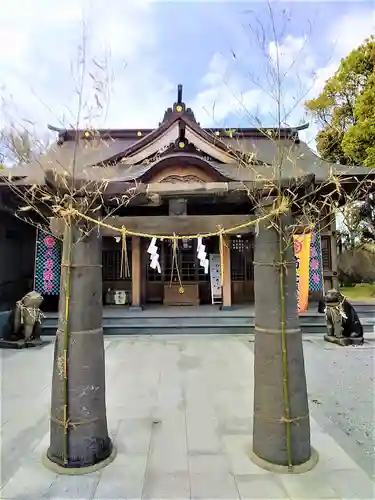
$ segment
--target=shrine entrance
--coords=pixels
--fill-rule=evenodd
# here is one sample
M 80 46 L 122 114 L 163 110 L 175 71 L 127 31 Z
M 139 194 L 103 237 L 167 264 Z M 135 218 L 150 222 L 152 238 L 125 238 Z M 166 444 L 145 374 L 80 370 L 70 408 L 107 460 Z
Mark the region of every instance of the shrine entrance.
M 250 233 L 239 237 L 233 236 L 230 241 L 231 247 L 230 255 L 231 277 L 231 282 L 232 304 L 245 304 L 254 302 L 254 234 Z
M 173 243 L 169 241 L 160 242 L 160 256 L 161 274 L 149 267 L 149 257 L 147 253 L 148 241 L 143 242 L 142 255 L 142 274 L 143 278 L 142 299 L 143 304 L 156 304 L 173 305 L 173 302 L 183 305 L 205 305 L 212 304 L 211 285 L 211 275 L 205 273 L 197 258 L 197 240 L 181 240 L 178 242 L 177 261 L 173 265 Z M 232 304 L 245 304 L 254 302 L 254 272 L 253 268 L 254 252 L 254 234 L 247 234 L 239 236 L 232 236 L 227 240 L 230 251 L 230 284 Z M 211 254 L 219 255 L 219 237 L 213 237 L 204 240 L 208 259 Z M 180 280 L 184 289 L 184 293 L 180 295 Z
M 210 274 L 205 272 L 197 258 L 197 240 L 186 240 L 178 240 L 178 248 L 174 259 L 173 250 L 173 242 L 166 240 L 159 243 L 161 273 L 152 269 L 149 265 L 149 256 L 147 252 L 148 241 L 144 242 L 142 250 L 142 269 L 144 278 L 143 296 L 145 304 L 184 305 L 196 305 L 211 304 Z M 219 243 L 217 237 L 212 237 L 204 240 L 207 255 L 219 253 Z M 180 293 L 181 284 L 185 293 Z

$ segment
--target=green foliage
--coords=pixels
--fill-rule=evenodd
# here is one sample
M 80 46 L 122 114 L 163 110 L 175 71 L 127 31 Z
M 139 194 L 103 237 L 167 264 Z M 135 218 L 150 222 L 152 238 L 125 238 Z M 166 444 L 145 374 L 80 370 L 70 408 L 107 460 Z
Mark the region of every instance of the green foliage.
M 305 104 L 307 109 L 322 128 L 317 136 L 317 147 L 321 156 L 328 161 L 344 164 L 364 165 L 375 168 L 375 118 L 374 114 L 375 106 L 375 37 L 373 36 L 368 39 L 358 48 L 352 51 L 346 58 L 342 60 L 336 73 L 327 81 L 321 94 L 316 98 L 309 101 Z
M 363 282 L 368 283 L 375 283 L 375 269 L 373 264 L 374 260 L 374 246 L 369 244 L 366 245 L 362 245 L 346 250 L 338 256 L 339 276 L 341 282 L 348 283 L 359 283 Z
M 344 288 L 346 287 L 340 287 L 341 293 L 349 299 L 353 300 L 370 301 L 372 304 L 375 299 L 375 284 L 367 283 L 355 284 L 353 283 L 350 287 Z

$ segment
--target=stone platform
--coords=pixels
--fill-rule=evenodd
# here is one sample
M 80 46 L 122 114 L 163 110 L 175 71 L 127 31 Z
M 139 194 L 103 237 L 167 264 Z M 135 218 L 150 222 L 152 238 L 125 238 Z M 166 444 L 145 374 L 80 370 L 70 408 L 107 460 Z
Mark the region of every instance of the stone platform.
M 118 306 L 105 307 L 103 313 L 103 326 L 105 335 L 147 335 L 170 334 L 245 334 L 254 333 L 255 317 L 254 305 L 238 305 L 229 310 L 220 310 L 219 306 L 211 305 L 204 305 L 196 307 L 162 306 L 155 306 L 148 306 L 142 311 L 135 311 L 128 307 Z M 300 325 L 303 333 L 317 333 L 322 334 L 326 333 L 325 316 L 317 312 L 317 304 L 311 304 L 309 311 L 300 315 Z M 375 305 L 359 304 L 355 306 L 364 328 L 365 335 L 374 331 L 375 319 Z M 58 313 L 46 313 L 46 317 L 43 322 L 43 334 L 48 335 L 56 335 Z
M 6 340 L 0 338 L 0 349 L 20 349 L 29 348 L 42 347 L 48 343 L 47 341 L 39 340 L 31 340 L 27 341 L 23 340 L 14 341 Z
M 115 461 L 100 472 L 75 477 L 59 476 L 42 467 L 41 458 L 49 443 L 49 407 L 53 344 L 39 350 L 1 351 L 2 370 L 1 447 L 1 498 L 22 500 L 65 499 L 89 500 L 130 499 L 278 499 L 373 499 L 374 482 L 360 465 L 352 445 L 346 448 L 344 432 L 333 432 L 314 410 L 315 403 L 310 399 L 312 443 L 320 455 L 320 462 L 311 472 L 298 475 L 277 475 L 259 468 L 248 458 L 251 447 L 253 404 L 253 345 L 251 339 L 244 336 L 201 336 L 106 337 L 107 406 L 109 431 L 119 453 Z M 334 351 L 343 359 L 348 351 L 332 345 L 330 350 L 324 350 L 324 340 L 304 341 L 307 356 L 308 386 L 318 391 L 314 384 L 317 374 L 322 377 L 324 394 L 332 399 L 332 377 L 323 376 L 331 366 L 331 356 Z M 368 385 L 371 393 L 371 381 L 367 378 L 360 383 Z M 371 353 L 362 348 L 354 353 Z

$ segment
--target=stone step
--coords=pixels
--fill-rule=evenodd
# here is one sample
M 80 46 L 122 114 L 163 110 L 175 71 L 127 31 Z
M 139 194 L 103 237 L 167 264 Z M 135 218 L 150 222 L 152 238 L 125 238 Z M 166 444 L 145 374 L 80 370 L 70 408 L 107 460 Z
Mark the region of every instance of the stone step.
M 133 311 L 128 308 L 120 306 L 114 306 L 103 309 L 103 321 L 104 335 L 144 335 L 173 334 L 248 334 L 254 332 L 255 317 L 253 307 L 235 307 L 231 310 L 220 311 L 218 306 L 184 307 L 172 307 L 166 308 L 160 307 L 149 307 L 142 311 Z M 300 324 L 302 332 L 306 334 L 326 334 L 325 315 L 317 312 L 317 304 L 311 304 L 309 311 L 300 315 Z M 354 304 L 366 334 L 375 332 L 375 305 L 359 303 Z M 55 335 L 58 318 L 58 313 L 46 313 L 43 323 L 43 333 L 47 335 Z
M 110 322 L 103 321 L 104 335 L 155 335 L 168 333 L 173 334 L 247 334 L 254 333 L 254 320 L 246 317 L 246 321 L 235 321 L 225 324 L 221 322 L 213 323 L 206 321 L 193 324 L 187 320 L 186 323 L 174 321 L 176 318 L 164 322 L 158 321 L 140 321 L 130 324 L 118 319 Z M 303 333 L 315 333 L 324 334 L 326 331 L 325 323 L 318 323 L 301 321 L 300 326 Z M 51 321 L 43 324 L 42 330 L 44 335 L 54 335 L 57 327 L 57 321 Z M 364 333 L 373 333 L 374 327 L 373 323 L 362 321 Z
M 228 326 L 240 324 L 244 326 L 254 324 L 255 319 L 254 314 L 248 314 L 226 315 L 224 311 L 211 315 L 200 316 L 187 314 L 183 316 L 171 313 L 169 314 L 162 314 L 152 315 L 146 312 L 132 313 L 127 312 L 123 315 L 119 314 L 103 314 L 103 323 L 106 327 L 115 324 L 119 324 L 130 327 L 141 324 L 145 326 L 163 326 L 167 323 L 171 322 L 175 325 L 184 326 L 197 326 L 201 327 L 210 326 Z M 300 322 L 303 324 L 308 324 L 325 325 L 325 316 L 322 314 L 309 314 L 300 315 Z M 57 325 L 57 314 L 50 314 L 44 318 L 43 322 L 44 326 Z M 365 324 L 375 324 L 375 318 L 372 318 L 360 315 L 361 322 Z

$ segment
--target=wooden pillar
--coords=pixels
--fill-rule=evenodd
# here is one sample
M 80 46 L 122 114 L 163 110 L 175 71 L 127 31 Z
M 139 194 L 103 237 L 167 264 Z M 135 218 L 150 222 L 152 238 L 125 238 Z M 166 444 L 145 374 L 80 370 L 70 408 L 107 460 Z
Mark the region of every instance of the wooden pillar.
M 141 264 L 141 241 L 139 236 L 133 236 L 132 239 L 132 300 L 131 309 L 141 310 L 141 285 L 142 281 Z
M 227 235 L 224 236 L 223 255 L 223 280 L 222 291 L 223 297 L 221 310 L 227 310 L 232 308 L 231 287 L 231 270 L 230 247 L 230 237 Z
M 140 256 L 141 278 L 141 304 L 146 304 L 147 300 L 147 270 L 148 260 L 145 255 L 147 247 L 147 241 L 144 240 L 146 239 L 141 239 L 140 246 Z M 147 256 L 148 258 L 148 253 Z

